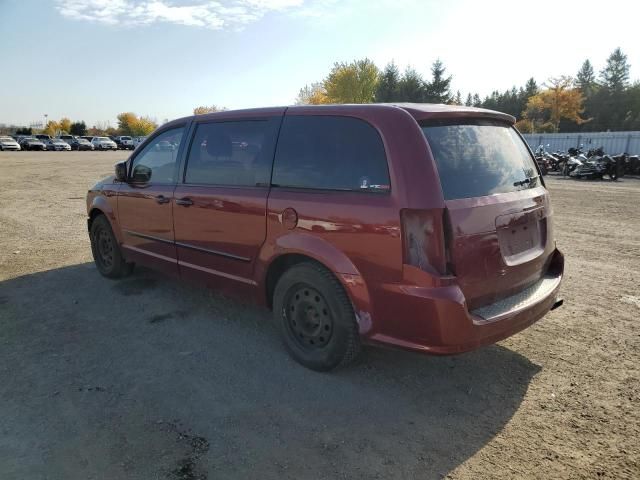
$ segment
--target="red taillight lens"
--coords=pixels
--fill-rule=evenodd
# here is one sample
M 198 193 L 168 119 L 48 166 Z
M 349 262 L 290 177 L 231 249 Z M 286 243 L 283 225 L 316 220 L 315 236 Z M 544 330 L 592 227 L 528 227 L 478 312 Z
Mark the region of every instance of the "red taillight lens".
M 409 209 L 401 209 L 401 218 L 404 252 L 404 263 L 421 269 L 426 272 L 437 275 L 447 274 L 448 254 L 445 233 L 444 211 L 440 209 L 427 210 Z

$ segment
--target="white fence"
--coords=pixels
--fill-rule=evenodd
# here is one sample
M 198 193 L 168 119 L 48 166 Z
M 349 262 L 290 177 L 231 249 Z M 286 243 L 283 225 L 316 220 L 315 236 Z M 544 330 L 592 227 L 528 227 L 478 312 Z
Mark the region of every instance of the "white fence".
M 625 152 L 629 154 L 640 154 L 640 131 L 632 131 L 628 132 L 596 132 L 562 133 L 522 134 L 533 151 L 540 145 L 544 145 L 547 150 L 552 152 L 557 150 L 564 151 L 571 147 L 577 147 L 581 145 L 585 151 L 592 148 L 603 147 L 604 151 L 610 154 L 616 154 Z

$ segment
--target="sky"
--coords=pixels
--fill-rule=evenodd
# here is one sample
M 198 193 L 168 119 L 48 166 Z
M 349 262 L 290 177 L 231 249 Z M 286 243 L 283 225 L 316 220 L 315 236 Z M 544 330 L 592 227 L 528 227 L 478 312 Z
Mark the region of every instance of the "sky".
M 612 49 L 620 46 L 631 64 L 631 80 L 640 79 L 639 1 L 599 1 L 539 0 L 527 3 L 515 0 L 212 0 L 0 0 L 0 123 L 27 125 L 47 118 L 83 120 L 90 126 L 100 122 L 116 126 L 117 113 L 130 111 L 162 121 L 192 114 L 193 107 L 213 104 L 231 109 L 292 104 L 301 86 L 324 78 L 334 63 L 369 57 L 381 68 L 392 59 L 402 70 L 410 65 L 428 79 L 432 62 L 439 57 L 453 78 L 452 89 L 484 95 L 524 84 L 531 75 L 541 84 L 551 76 L 574 75 L 587 57 L 599 73 Z

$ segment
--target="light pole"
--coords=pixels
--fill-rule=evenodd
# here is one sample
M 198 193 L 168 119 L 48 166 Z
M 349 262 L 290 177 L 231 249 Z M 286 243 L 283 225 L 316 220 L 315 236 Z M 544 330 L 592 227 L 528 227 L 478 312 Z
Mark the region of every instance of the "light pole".
M 44 124 L 43 131 L 46 129 L 47 125 L 48 114 L 44 114 L 44 120 L 45 118 Z

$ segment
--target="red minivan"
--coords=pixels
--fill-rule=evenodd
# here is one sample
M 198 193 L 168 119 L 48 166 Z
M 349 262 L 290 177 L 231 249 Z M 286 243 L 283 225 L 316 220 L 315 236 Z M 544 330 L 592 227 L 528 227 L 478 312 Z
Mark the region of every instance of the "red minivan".
M 113 279 L 128 274 L 137 263 L 232 294 L 245 295 L 271 308 L 288 350 L 297 361 L 315 370 L 329 370 L 347 363 L 356 356 L 362 343 L 384 344 L 432 354 L 454 354 L 497 341 L 522 330 L 562 303 L 557 297 L 564 266 L 563 255 L 556 249 L 549 196 L 529 148 L 515 129 L 513 116 L 476 108 L 421 104 L 374 104 L 282 107 L 221 112 L 179 119 L 163 125 L 114 170 L 116 175 L 94 186 L 87 195 L 88 225 L 94 259 L 100 273 Z

